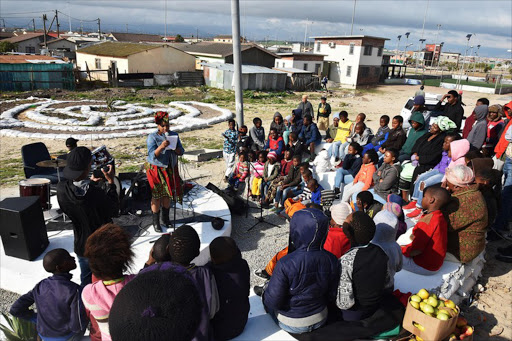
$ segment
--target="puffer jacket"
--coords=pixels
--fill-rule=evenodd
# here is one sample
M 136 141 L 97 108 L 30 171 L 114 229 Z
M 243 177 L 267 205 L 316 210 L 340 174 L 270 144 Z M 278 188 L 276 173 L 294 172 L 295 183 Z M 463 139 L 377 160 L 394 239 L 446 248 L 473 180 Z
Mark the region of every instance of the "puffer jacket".
M 373 175 L 374 189 L 375 193 L 382 197 L 382 198 L 387 199 L 388 194 L 398 193 L 398 184 L 400 176 L 401 168 L 400 163 L 396 163 L 392 165 L 384 163 Z
M 304 125 L 303 124 L 302 129 L 299 135 L 299 140 L 302 140 L 307 147 L 310 143 L 314 142 L 318 145 L 321 141 L 321 135 L 316 124 L 311 122 L 308 126 Z
M 425 123 L 423 114 L 417 111 L 412 113 L 409 121 L 411 125 L 405 144 L 402 147 L 401 151 L 406 154 L 411 154 L 411 150 L 418 139 L 422 136 L 428 132 L 425 129 Z M 412 126 L 411 121 L 414 121 L 420 124 L 420 126 L 416 131 Z
M 263 295 L 263 303 L 268 311 L 274 311 L 280 321 L 288 319 L 302 319 L 315 316 L 322 313 L 326 315 L 328 302 L 334 302 L 337 292 L 337 286 L 339 278 L 339 265 L 335 256 L 322 248 L 327 235 L 329 219 L 319 210 L 312 208 L 306 208 L 295 213 L 290 222 L 290 248 L 295 250 L 279 260 Z

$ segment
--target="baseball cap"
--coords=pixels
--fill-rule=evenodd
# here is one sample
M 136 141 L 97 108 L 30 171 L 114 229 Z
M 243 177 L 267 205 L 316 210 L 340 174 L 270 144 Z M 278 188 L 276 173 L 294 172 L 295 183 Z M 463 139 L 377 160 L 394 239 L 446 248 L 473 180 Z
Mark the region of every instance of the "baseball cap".
M 85 170 L 89 167 L 92 157 L 91 151 L 87 148 L 82 146 L 73 149 L 67 156 L 67 164 L 63 171 L 64 177 L 70 180 L 74 180 L 80 176 L 83 172 Z
M 65 140 L 67 141 L 65 142 L 66 146 L 76 146 L 76 145 L 79 140 L 75 139 L 71 137 Z

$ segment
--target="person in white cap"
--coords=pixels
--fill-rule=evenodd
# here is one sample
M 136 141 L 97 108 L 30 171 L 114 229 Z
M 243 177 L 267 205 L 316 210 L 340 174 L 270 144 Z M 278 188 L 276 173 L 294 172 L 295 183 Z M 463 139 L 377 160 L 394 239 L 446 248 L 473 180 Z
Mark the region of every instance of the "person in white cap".
M 332 205 L 330 209 L 331 215 L 331 219 L 329 228 L 325 243 L 324 244 L 324 249 L 334 254 L 338 259 L 350 249 L 350 241 L 346 236 L 343 231 L 343 224 L 346 222 L 350 222 L 352 210 L 349 204 L 345 202 L 339 202 Z

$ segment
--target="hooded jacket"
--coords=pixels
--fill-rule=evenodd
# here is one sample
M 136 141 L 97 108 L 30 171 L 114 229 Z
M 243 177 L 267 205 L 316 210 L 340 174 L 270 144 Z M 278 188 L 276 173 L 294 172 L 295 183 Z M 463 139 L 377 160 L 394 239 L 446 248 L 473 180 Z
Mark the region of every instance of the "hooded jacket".
M 398 183 L 400 175 L 401 169 L 400 163 L 396 163 L 391 165 L 384 163 L 382 165 L 373 175 L 374 188 L 374 192 L 380 196 L 385 200 L 389 194 L 398 193 Z
M 267 310 L 275 312 L 278 320 L 287 325 L 299 326 L 309 326 L 319 322 L 327 317 L 327 306 L 329 302 L 333 302 L 336 296 L 337 285 L 339 278 L 339 267 L 336 257 L 331 253 L 322 249 L 327 234 L 329 219 L 319 210 L 312 208 L 307 208 L 296 212 L 290 222 L 290 243 L 294 251 L 279 260 L 263 295 L 263 303 Z
M 477 149 L 480 149 L 484 143 L 487 135 L 487 120 L 486 120 L 488 113 L 488 105 L 481 105 L 476 107 L 474 112 L 476 120 L 467 138 L 467 139 L 472 146 Z
M 451 161 L 447 168 L 451 168 L 456 166 L 457 165 L 466 165 L 465 156 L 470 149 L 470 144 L 468 140 L 466 139 L 462 139 L 460 140 L 453 141 L 450 143 L 450 147 Z
M 347 142 L 351 142 L 349 143 L 355 142 L 362 146 L 364 146 L 369 143 L 369 141 L 373 138 L 373 134 L 372 130 L 368 127 L 367 126 L 361 135 L 360 135 L 354 132 L 354 133 L 351 137 L 347 138 Z
M 425 123 L 423 114 L 417 111 L 412 114 L 410 119 L 408 120 L 411 125 L 411 129 L 409 129 L 409 133 L 407 137 L 406 141 L 401 150 L 402 153 L 408 154 L 412 154 L 412 149 L 418 138 L 422 136 L 428 132 L 425 129 Z M 411 121 L 414 121 L 420 124 L 420 126 L 417 130 L 412 128 L 412 124 Z
M 309 146 L 310 143 L 314 142 L 318 145 L 321 141 L 321 135 L 316 124 L 312 122 L 307 126 L 303 125 L 301 131 L 299 135 L 299 139 L 303 140 L 305 145 Z
M 249 131 L 249 136 L 252 140 L 255 145 L 260 149 L 257 150 L 261 150 L 264 149 L 266 135 L 265 137 L 265 131 L 263 127 L 258 128 L 254 125 Z
M 303 113 L 302 109 L 294 109 L 293 111 L 292 109 L 293 123 L 291 126 L 291 132 L 295 132 L 297 135 L 301 132 L 303 124 Z
M 438 102 L 432 111 L 442 112 L 442 115 L 447 117 L 451 120 L 456 124 L 458 131 L 460 129 L 464 115 L 464 109 L 461 104 L 461 98 L 459 97 L 454 105 L 450 105 L 448 102 L 443 108 L 441 100 Z
M 283 120 L 283 116 L 278 112 L 275 112 L 270 128 L 271 129 L 275 128 L 280 136 L 282 136 L 284 131 L 286 130 L 286 127 Z M 279 124 L 278 125 L 275 121 L 276 116 L 281 118 L 281 123 Z
M 394 287 L 394 275 L 402 269 L 403 261 L 401 248 L 395 241 L 397 226 L 398 228 L 398 218 L 392 213 L 388 211 L 381 211 L 375 215 L 374 220 L 376 227 L 375 235 L 371 242 L 373 244 L 377 245 L 385 252 L 388 257 L 388 262 L 386 279 L 385 290 L 393 291 Z
M 57 197 L 59 205 L 63 212 L 71 219 L 74 232 L 74 250 L 77 256 L 83 257 L 86 240 L 93 232 L 104 224 L 112 222 L 112 217 L 118 216 L 119 207 L 118 196 L 114 185 L 108 185 L 106 192 L 102 189 L 95 182 L 91 181 L 88 189 L 85 195 L 80 195 L 79 188 L 75 186 L 71 180 L 59 182 L 57 186 Z
M 505 138 L 505 136 L 509 129 L 512 125 L 512 101 L 509 102 L 509 103 L 504 106 L 504 111 L 506 107 L 507 108 L 509 109 L 509 113 L 505 114 L 507 115 L 508 122 L 505 127 L 502 131 L 501 136 L 494 150 L 498 159 L 501 158 L 510 142 Z

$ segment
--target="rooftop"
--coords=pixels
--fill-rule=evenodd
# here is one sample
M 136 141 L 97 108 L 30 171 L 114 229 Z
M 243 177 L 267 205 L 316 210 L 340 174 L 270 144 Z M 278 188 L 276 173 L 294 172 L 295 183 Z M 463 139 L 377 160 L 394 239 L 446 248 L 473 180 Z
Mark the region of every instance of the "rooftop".
M 233 54 L 233 47 L 231 44 L 212 42 L 201 42 L 193 44 L 185 43 L 180 43 L 170 44 L 174 47 L 190 54 L 196 55 L 200 55 L 218 57 L 224 58 Z M 241 44 L 241 52 L 252 48 L 256 48 L 274 56 L 278 59 L 278 56 L 269 51 L 254 44 Z
M 41 37 L 43 36 L 43 33 L 28 33 L 24 34 L 21 34 L 17 36 L 13 36 L 10 38 L 5 39 L 2 41 L 6 41 L 14 43 L 20 42 L 31 39 Z
M 277 55 L 281 57 L 284 56 L 314 56 L 321 57 L 326 55 L 309 52 L 282 52 L 280 53 L 276 53 Z
M 116 41 L 123 42 L 130 42 L 134 43 L 145 42 L 161 42 L 163 41 L 161 35 L 145 34 L 124 33 L 116 32 L 112 32 L 111 34 L 114 38 Z
M 250 65 L 242 65 L 242 74 L 254 74 L 258 73 L 277 74 L 284 74 L 285 72 L 280 71 L 260 66 Z M 201 63 L 201 65 L 211 68 L 213 68 L 221 70 L 230 71 L 234 72 L 234 66 L 233 64 L 211 63 Z
M 348 36 L 344 35 L 346 36 L 314 36 L 309 38 L 318 39 L 339 39 L 337 40 L 346 39 L 359 39 L 368 38 L 372 39 L 391 40 L 388 38 L 378 37 L 374 36 L 358 35 L 354 35 Z
M 297 74 L 313 74 L 313 71 L 307 71 L 302 69 L 294 68 L 289 68 L 275 67 L 272 69 L 276 70 L 281 71 L 288 73 Z
M 161 45 L 155 45 L 134 43 L 120 42 L 112 42 L 108 41 L 88 46 L 77 50 L 78 53 L 83 53 L 87 54 L 105 56 L 125 58 L 131 55 L 143 52 L 148 50 L 155 49 L 161 47 Z
M 0 55 L 0 63 L 5 64 L 12 64 L 41 63 L 65 63 L 60 59 L 48 56 L 38 55 Z

